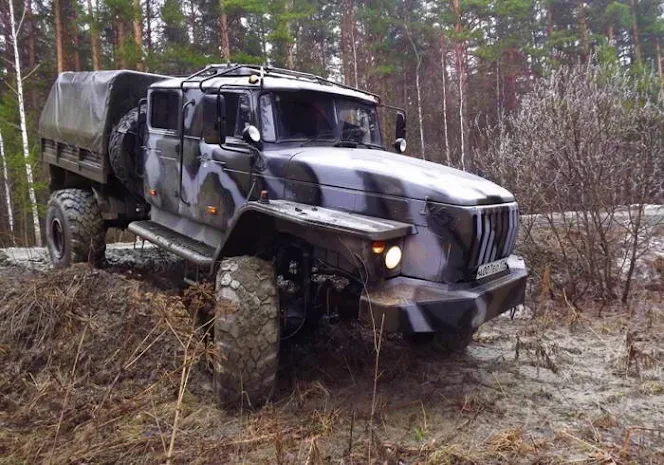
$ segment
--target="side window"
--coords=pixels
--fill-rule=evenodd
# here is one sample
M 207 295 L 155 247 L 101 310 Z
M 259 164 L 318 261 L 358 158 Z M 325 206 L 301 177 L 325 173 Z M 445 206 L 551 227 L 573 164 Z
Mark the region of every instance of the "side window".
M 276 135 L 274 121 L 274 117 L 272 101 L 272 96 L 269 94 L 263 94 L 260 98 L 259 104 L 260 108 L 260 116 L 262 131 L 262 136 L 265 141 L 270 142 L 274 142 L 276 139 Z
M 251 106 L 249 96 L 246 94 L 240 94 L 238 101 L 238 110 L 237 123 L 235 129 L 235 136 L 241 138 L 243 132 L 245 128 L 251 124 Z
M 180 128 L 178 124 L 180 111 L 180 103 L 179 92 L 167 90 L 156 90 L 151 93 L 151 97 L 150 106 L 151 110 L 150 119 L 150 127 L 158 129 L 163 129 L 176 131 Z
M 245 93 L 230 93 L 222 93 L 225 99 L 226 119 L 226 134 L 229 136 L 241 138 L 242 136 L 242 132 L 247 125 L 251 124 L 251 108 L 249 95 Z
M 239 94 L 235 93 L 221 93 L 224 97 L 225 102 L 226 120 L 226 136 L 234 136 L 237 119 L 238 106 Z

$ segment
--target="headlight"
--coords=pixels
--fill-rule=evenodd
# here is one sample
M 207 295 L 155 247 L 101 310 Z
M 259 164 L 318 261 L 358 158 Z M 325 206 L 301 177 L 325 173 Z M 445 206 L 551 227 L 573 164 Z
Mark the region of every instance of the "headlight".
M 385 265 L 388 269 L 392 270 L 396 268 L 400 264 L 402 257 L 402 249 L 398 246 L 391 246 L 385 255 Z

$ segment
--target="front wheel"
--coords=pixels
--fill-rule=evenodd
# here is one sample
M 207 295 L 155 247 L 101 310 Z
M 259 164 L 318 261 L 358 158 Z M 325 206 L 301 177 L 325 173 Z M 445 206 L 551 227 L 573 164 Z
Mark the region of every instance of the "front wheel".
M 105 228 L 98 204 L 92 192 L 81 189 L 62 189 L 52 193 L 48 203 L 46 229 L 47 248 L 54 268 L 63 268 L 78 262 L 88 262 L 96 266 L 100 265 L 104 258 L 106 246 L 105 241 Z
M 214 329 L 214 344 L 215 348 L 213 385 L 221 405 L 228 407 L 246 406 L 255 408 L 263 405 L 269 401 L 274 391 L 279 361 L 280 327 L 279 306 L 276 277 L 271 263 L 254 257 L 244 256 L 223 259 L 216 277 L 216 303 Z

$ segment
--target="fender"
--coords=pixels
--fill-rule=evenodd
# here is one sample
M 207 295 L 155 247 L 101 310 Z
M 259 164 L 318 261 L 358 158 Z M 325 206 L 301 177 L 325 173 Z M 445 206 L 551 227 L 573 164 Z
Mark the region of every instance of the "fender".
M 317 237 L 319 242 L 328 246 L 329 235 L 349 238 L 352 242 L 383 241 L 397 240 L 417 232 L 415 226 L 406 223 L 320 207 L 284 200 L 271 200 L 269 201 L 250 201 L 240 208 L 224 240 L 218 247 L 215 253 L 215 261 L 219 261 L 221 257 L 249 253 L 246 249 L 248 244 L 257 245 L 267 238 L 271 239 L 274 232 L 283 232 L 310 240 Z

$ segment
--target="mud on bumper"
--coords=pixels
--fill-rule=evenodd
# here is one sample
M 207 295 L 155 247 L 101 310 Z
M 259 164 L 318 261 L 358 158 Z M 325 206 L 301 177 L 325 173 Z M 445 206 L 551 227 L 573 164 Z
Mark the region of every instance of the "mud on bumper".
M 370 288 L 362 294 L 360 307 L 362 315 L 370 318 L 370 311 L 378 328 L 382 323 L 384 332 L 434 332 L 464 330 L 476 331 L 481 324 L 524 302 L 527 277 L 528 273 L 522 260 L 514 256 L 508 258 L 509 270 L 498 276 L 471 283 L 445 284 L 404 277 L 397 277 L 386 281 L 378 287 Z

